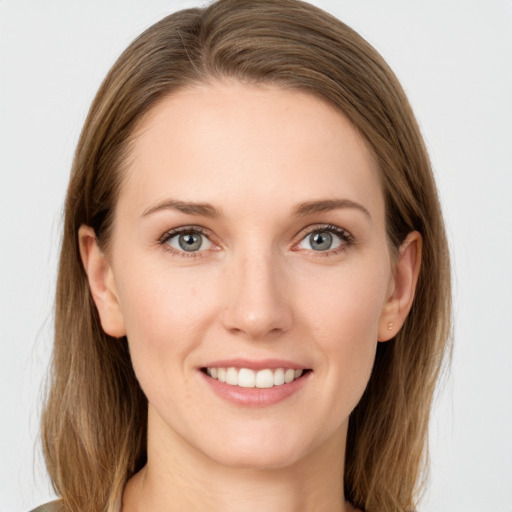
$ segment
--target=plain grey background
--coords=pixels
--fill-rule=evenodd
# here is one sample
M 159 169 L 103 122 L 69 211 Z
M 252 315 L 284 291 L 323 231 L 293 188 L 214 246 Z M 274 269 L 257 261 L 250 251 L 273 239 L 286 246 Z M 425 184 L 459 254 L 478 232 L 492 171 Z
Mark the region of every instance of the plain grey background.
M 512 202 L 512 2 L 508 0 L 317 0 L 313 3 L 329 11 L 361 33 L 382 53 L 403 83 L 417 116 L 434 164 L 449 233 L 455 277 L 455 349 L 452 369 L 438 393 L 431 424 L 431 475 L 420 512 L 512 511 Z M 61 223 L 61 212 L 73 150 L 93 95 L 117 56 L 137 34 L 164 15 L 183 7 L 197 6 L 198 2 L 165 0 L 50 0 L 0 0 L 0 475 L 0 511 L 22 512 L 53 497 L 37 443 L 41 388 L 46 372 L 52 339 L 52 307 Z

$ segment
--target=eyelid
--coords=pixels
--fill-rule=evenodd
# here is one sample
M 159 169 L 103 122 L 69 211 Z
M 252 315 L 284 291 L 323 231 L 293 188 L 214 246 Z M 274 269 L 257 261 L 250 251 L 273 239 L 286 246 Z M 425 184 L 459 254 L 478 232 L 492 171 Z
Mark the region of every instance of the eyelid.
M 184 225 L 186 226 L 181 226 L 167 230 L 157 241 L 158 245 L 162 246 L 173 254 L 176 255 L 188 258 L 204 257 L 210 251 L 218 250 L 219 244 L 215 241 L 215 237 L 210 230 L 198 225 Z M 207 249 L 196 251 L 192 251 L 188 252 L 184 250 L 179 250 L 168 244 L 169 240 L 182 233 L 197 233 L 207 238 L 213 247 Z
M 316 256 L 326 256 L 335 255 L 346 250 L 350 246 L 355 244 L 354 236 L 344 228 L 330 224 L 313 224 L 304 228 L 294 237 L 295 241 L 291 249 L 296 252 L 305 251 L 312 253 Z M 198 225 L 186 225 L 167 230 L 157 241 L 159 245 L 165 246 L 165 249 L 176 255 L 190 258 L 207 256 L 207 252 L 220 250 L 220 244 L 211 230 Z M 214 247 L 204 250 L 187 252 L 178 250 L 172 247 L 167 242 L 180 233 L 196 232 L 206 237 Z M 341 238 L 343 242 L 338 248 L 321 251 L 316 251 L 305 249 L 298 249 L 297 246 L 308 236 L 315 232 L 321 232 L 327 231 Z
M 210 239 L 213 234 L 210 230 L 198 225 L 185 225 L 181 226 L 167 230 L 158 240 L 159 243 L 164 243 L 174 236 L 182 233 L 195 232 L 199 233 L 205 236 Z
M 297 251 L 305 251 L 316 254 L 314 256 L 324 256 L 335 255 L 347 249 L 347 247 L 353 245 L 355 242 L 353 235 L 345 229 L 331 224 L 315 224 L 306 227 L 300 231 L 296 237 L 299 240 L 293 244 L 292 250 Z M 324 251 L 316 251 L 305 249 L 298 249 L 297 246 L 308 236 L 316 232 L 329 232 L 341 238 L 343 243 L 337 248 Z

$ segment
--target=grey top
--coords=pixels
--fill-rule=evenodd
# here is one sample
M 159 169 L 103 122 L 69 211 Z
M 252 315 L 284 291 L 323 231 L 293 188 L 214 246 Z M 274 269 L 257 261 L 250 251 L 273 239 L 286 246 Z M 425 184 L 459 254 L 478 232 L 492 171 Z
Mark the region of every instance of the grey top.
M 61 508 L 59 505 L 60 505 L 60 500 L 56 500 L 40 506 L 32 510 L 31 512 L 60 512 Z

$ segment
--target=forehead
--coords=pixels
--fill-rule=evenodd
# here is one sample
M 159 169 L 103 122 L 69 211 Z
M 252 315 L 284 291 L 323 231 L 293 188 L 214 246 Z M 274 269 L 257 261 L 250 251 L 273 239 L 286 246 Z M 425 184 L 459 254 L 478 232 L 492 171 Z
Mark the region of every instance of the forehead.
M 171 94 L 162 100 L 143 121 L 135 133 L 120 198 L 120 207 L 125 203 L 144 211 L 152 201 L 164 200 L 167 195 L 185 200 L 228 204 L 241 197 L 242 203 L 233 206 L 275 207 L 276 203 L 290 208 L 296 203 L 313 199 L 339 198 L 340 194 L 352 200 L 369 203 L 370 207 L 383 208 L 378 167 L 372 152 L 362 137 L 343 114 L 322 99 L 296 90 L 287 90 L 273 86 L 249 85 L 236 82 L 227 82 L 190 87 Z

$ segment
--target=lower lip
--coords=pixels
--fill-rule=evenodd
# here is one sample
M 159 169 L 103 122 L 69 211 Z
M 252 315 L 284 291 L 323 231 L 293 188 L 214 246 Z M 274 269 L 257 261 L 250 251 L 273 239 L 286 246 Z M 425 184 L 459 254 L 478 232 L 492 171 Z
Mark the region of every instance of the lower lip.
M 297 379 L 290 383 L 268 388 L 245 388 L 237 386 L 233 386 L 219 381 L 200 371 L 203 378 L 213 391 L 219 396 L 225 400 L 239 406 L 256 407 L 264 407 L 274 405 L 287 399 L 299 392 L 307 382 L 309 377 L 312 372 L 307 372 Z

